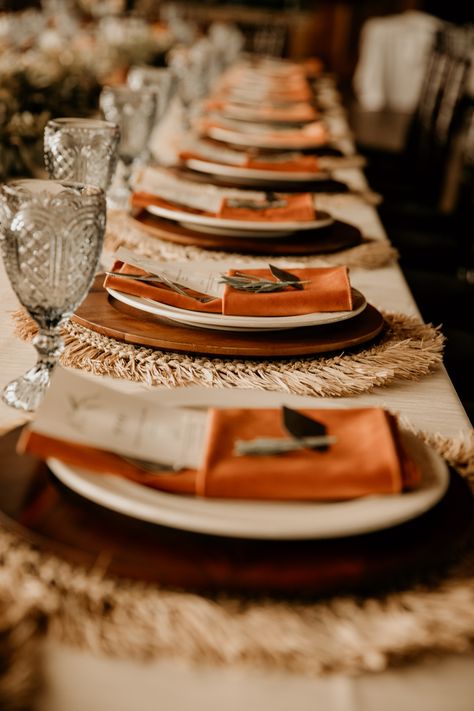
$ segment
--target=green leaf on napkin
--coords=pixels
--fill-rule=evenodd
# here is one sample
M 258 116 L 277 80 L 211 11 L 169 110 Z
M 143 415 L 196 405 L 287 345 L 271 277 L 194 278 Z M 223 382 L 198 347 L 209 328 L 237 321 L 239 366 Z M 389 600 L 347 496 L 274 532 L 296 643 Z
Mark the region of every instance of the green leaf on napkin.
M 282 282 L 286 282 L 292 287 L 298 290 L 303 290 L 303 285 L 299 277 L 295 275 L 290 272 L 283 270 L 273 265 L 269 264 L 269 268 L 271 272 L 278 280 Z
M 282 413 L 283 424 L 287 432 L 293 437 L 297 439 L 304 439 L 314 437 L 321 437 L 326 435 L 327 429 L 323 423 L 308 417 L 296 410 L 283 406 Z M 321 445 L 317 445 L 314 449 L 328 450 L 328 443 Z

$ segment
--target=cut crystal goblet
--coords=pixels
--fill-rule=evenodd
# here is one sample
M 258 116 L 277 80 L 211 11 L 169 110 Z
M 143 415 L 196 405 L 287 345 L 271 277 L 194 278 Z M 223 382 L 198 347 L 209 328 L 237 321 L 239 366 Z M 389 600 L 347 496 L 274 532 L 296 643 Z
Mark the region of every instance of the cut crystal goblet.
M 18 298 L 40 329 L 33 342 L 38 354 L 37 364 L 21 377 L 5 386 L 2 398 L 8 405 L 26 410 L 35 410 L 50 380 L 51 374 L 63 349 L 61 326 L 72 315 L 87 293 L 95 274 L 101 252 L 105 227 L 105 196 L 103 190 L 95 186 L 67 182 L 27 179 L 4 184 L 0 188 L 0 240 L 6 272 Z

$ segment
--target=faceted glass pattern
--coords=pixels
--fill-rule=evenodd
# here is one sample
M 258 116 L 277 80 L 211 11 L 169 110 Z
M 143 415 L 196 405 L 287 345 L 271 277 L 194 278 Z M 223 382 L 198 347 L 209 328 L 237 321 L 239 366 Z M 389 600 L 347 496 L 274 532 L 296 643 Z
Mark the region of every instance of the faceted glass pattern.
M 135 90 L 125 86 L 117 87 L 104 87 L 101 93 L 100 104 L 103 115 L 107 120 L 116 124 L 120 127 L 121 137 L 118 150 L 119 156 L 123 162 L 129 164 L 146 149 L 153 125 L 155 114 L 156 99 L 153 91 L 143 89 Z
M 50 178 L 63 181 L 76 182 L 97 186 L 106 191 L 110 185 L 117 163 L 117 149 L 120 137 L 120 130 L 116 124 L 102 120 L 74 118 L 59 118 L 50 120 L 45 127 L 44 136 L 44 160 Z
M 7 404 L 27 410 L 35 409 L 49 380 L 51 372 L 62 349 L 62 341 L 59 333 L 62 322 L 71 316 L 86 294 L 95 275 L 101 251 L 105 226 L 105 195 L 100 188 L 74 183 L 38 180 L 19 180 L 2 186 L 0 190 L 0 240 L 6 270 L 13 288 L 19 300 L 39 326 L 39 335 L 33 340 L 38 352 L 38 361 L 35 367 L 21 378 L 7 386 L 2 397 Z

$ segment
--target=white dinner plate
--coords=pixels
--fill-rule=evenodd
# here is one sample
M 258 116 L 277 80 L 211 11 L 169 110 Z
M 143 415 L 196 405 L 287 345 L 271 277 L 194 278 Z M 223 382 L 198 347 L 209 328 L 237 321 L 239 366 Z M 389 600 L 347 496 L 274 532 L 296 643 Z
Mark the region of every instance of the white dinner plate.
M 271 317 L 231 316 L 221 314 L 195 311 L 179 308 L 148 299 L 123 293 L 107 286 L 107 292 L 114 298 L 134 308 L 187 325 L 214 330 L 237 331 L 260 331 L 283 330 L 305 327 L 331 324 L 353 318 L 364 310 L 367 304 L 365 297 L 357 289 L 352 289 L 354 308 L 350 311 L 328 312 L 320 312 L 293 316 Z
M 299 182 L 310 182 L 326 180 L 330 179 L 330 173 L 323 171 L 314 172 L 281 171 L 283 170 L 276 171 L 265 169 L 258 169 L 228 164 L 218 163 L 202 158 L 190 158 L 184 161 L 188 168 L 195 171 L 208 174 L 231 178 L 241 184 L 261 184 Z
M 402 432 L 402 441 L 408 452 L 420 467 L 422 472 L 422 484 L 417 490 L 395 495 L 378 495 L 334 503 L 233 501 L 220 499 L 207 499 L 160 492 L 121 478 L 117 476 L 97 474 L 77 467 L 72 467 L 54 459 L 48 460 L 48 465 L 61 482 L 80 495 L 105 507 L 137 519 L 184 530 L 230 537 L 261 539 L 287 539 L 330 538 L 362 534 L 387 528 L 404 522 L 422 514 L 438 502 L 447 489 L 449 474 L 446 463 L 433 451 L 411 433 Z M 230 390 L 229 401 L 233 401 Z
M 244 106 L 227 105 L 219 110 L 219 114 L 226 118 L 251 122 L 260 123 L 280 125 L 289 125 L 297 127 L 318 120 L 318 116 L 316 114 L 310 118 L 273 117 L 269 116 L 264 116 L 258 109 L 258 101 L 256 109 L 248 105 Z
M 290 141 L 285 143 L 283 130 L 281 138 L 277 140 L 270 138 L 263 132 L 247 132 L 221 126 L 211 126 L 205 130 L 207 136 L 216 140 L 234 145 L 283 150 L 296 150 L 318 148 L 325 144 L 324 142 L 312 140 L 310 136 L 302 143 L 296 145 Z
M 314 220 L 302 221 L 263 222 L 244 220 L 223 219 L 211 215 L 195 214 L 183 208 L 169 206 L 151 205 L 146 208 L 151 214 L 175 221 L 186 227 L 197 231 L 216 234 L 223 236 L 268 238 L 283 237 L 297 232 L 328 227 L 335 221 L 327 212 L 318 211 L 318 218 Z

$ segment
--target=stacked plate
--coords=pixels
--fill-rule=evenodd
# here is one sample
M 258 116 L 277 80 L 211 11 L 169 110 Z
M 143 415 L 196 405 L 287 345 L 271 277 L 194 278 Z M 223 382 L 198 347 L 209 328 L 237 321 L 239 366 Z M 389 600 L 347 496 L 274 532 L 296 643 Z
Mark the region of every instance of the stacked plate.
M 230 219 L 225 219 L 209 214 L 201 214 L 184 206 L 174 205 L 163 200 L 163 204 L 156 204 L 147 206 L 147 211 L 156 216 L 177 222 L 183 226 L 196 231 L 208 233 L 220 236 L 267 238 L 285 237 L 295 233 L 328 227 L 333 224 L 334 220 L 328 213 L 319 210 L 314 220 L 302 221 L 286 221 L 282 222 L 270 221 L 266 222 L 258 221 Z
M 367 305 L 366 299 L 360 291 L 352 289 L 354 307 L 351 311 L 321 312 L 290 316 L 274 316 L 268 317 L 246 316 L 231 316 L 222 314 L 194 311 L 179 308 L 148 299 L 123 293 L 109 287 L 107 291 L 113 298 L 138 310 L 177 322 L 182 325 L 208 329 L 235 332 L 243 331 L 248 332 L 274 331 L 327 325 L 348 320 L 362 313 Z
M 63 483 L 81 495 L 101 505 L 137 519 L 191 531 L 230 537 L 264 539 L 324 539 L 358 535 L 391 527 L 417 517 L 434 506 L 445 494 L 449 480 L 449 472 L 445 462 L 412 433 L 402 432 L 403 444 L 410 456 L 422 470 L 422 482 L 416 490 L 388 496 L 374 496 L 340 502 L 279 502 L 216 500 L 185 496 L 158 491 L 115 476 L 99 476 L 95 473 L 54 460 L 48 460 L 48 466 Z M 168 394 L 169 405 L 175 402 L 193 407 L 223 406 L 214 392 Z M 225 393 L 225 407 L 242 407 L 244 400 L 248 404 L 248 395 L 230 390 Z M 282 399 L 281 394 L 267 393 L 266 406 L 280 406 Z

